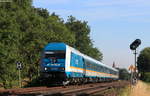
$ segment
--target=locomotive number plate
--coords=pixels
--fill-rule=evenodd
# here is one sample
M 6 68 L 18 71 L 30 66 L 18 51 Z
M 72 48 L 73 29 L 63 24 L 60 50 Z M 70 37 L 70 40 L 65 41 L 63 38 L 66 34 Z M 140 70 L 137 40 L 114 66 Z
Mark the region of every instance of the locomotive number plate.
M 58 70 L 58 68 L 51 68 L 51 70 Z

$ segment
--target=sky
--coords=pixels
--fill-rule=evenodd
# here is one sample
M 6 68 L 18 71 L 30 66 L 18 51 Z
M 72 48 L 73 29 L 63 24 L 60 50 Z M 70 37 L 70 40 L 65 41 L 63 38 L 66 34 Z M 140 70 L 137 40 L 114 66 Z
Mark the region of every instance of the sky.
M 94 46 L 98 48 L 103 54 L 103 58 L 102 62 L 107 65 L 112 66 L 113 62 L 115 62 L 116 66 L 123 68 L 127 68 L 131 65 L 134 64 L 134 58 L 133 51 L 131 51 L 129 47 L 132 42 L 136 39 L 141 39 L 142 43 L 137 50 L 139 55 L 141 50 L 142 50 L 147 47 L 150 47 L 150 16 L 150 0 L 33 0 L 33 5 L 37 8 L 45 8 L 51 13 L 55 12 L 57 14 L 62 18 L 66 20 L 68 16 L 72 15 L 78 19 L 78 20 L 87 21 L 91 29 L 91 33 L 90 34 L 91 38 L 94 42 Z

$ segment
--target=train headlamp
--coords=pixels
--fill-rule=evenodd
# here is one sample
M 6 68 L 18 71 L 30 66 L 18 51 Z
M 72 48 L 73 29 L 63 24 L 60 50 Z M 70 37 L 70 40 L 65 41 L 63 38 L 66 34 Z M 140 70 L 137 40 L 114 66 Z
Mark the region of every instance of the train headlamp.
M 47 70 L 46 66 L 45 69 L 46 70 Z
M 58 68 L 61 70 L 65 70 L 65 68 L 63 67 Z

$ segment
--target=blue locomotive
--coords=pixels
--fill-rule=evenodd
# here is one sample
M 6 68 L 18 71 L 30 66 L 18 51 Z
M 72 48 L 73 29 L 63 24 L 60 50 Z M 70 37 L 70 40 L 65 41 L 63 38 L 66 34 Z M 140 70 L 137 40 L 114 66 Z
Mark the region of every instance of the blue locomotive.
M 91 82 L 108 81 L 113 80 L 117 80 L 118 78 L 118 70 L 117 70 L 106 65 L 88 56 L 69 46 L 64 43 L 48 43 L 44 48 L 44 50 L 42 54 L 41 64 L 41 72 L 43 75 L 43 77 L 48 79 L 49 80 L 57 81 L 62 82 L 67 81 L 70 83 L 78 83 Z

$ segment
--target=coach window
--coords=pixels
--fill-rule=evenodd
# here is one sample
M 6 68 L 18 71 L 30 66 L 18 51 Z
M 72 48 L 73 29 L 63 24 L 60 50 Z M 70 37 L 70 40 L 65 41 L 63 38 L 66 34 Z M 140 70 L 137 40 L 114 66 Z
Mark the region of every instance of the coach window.
M 95 65 L 94 68 L 97 72 L 97 65 L 93 64 Z
M 89 61 L 90 67 L 90 69 L 93 69 L 93 67 L 91 63 Z
M 113 72 L 114 76 L 116 74 L 114 70 Z
M 105 73 L 107 73 L 107 71 L 105 67 L 103 68 Z
M 112 70 L 110 70 L 111 74 L 114 74 L 114 71 Z
M 117 75 L 117 72 L 115 70 L 115 75 Z
M 100 70 L 102 71 L 100 72 L 104 72 L 104 67 L 102 65 Z
M 96 69 L 95 64 L 91 64 L 93 65 L 93 69 L 96 70 L 95 67 Z
M 116 74 L 115 73 L 112 69 L 112 74 Z
M 109 68 L 108 71 L 109 75 L 111 72 L 111 70 Z
M 106 73 L 109 73 L 109 71 L 107 67 L 106 69 Z
M 113 70 L 113 74 L 116 75 L 116 72 L 114 71 Z
M 90 63 L 87 61 L 85 61 L 86 66 L 89 70 L 90 68 Z
M 89 70 L 90 66 L 89 62 L 86 61 L 86 65 Z
M 98 67 L 96 63 L 95 66 L 95 70 L 98 71 Z
M 99 66 L 96 64 L 96 71 L 98 71 Z
M 108 69 L 110 74 L 112 73 L 112 70 L 110 69 Z
M 99 72 L 102 72 L 102 66 L 98 66 L 100 67 L 98 68 Z

